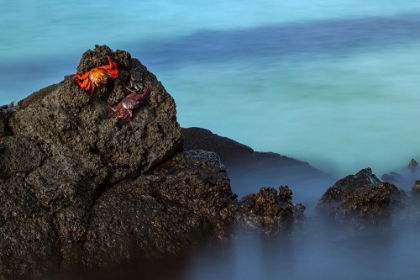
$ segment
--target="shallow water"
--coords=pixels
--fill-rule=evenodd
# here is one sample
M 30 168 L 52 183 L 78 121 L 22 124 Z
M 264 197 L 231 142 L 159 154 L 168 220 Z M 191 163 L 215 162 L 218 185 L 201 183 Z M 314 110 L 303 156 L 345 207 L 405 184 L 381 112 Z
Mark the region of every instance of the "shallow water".
M 356 279 L 417 279 L 420 273 L 417 265 L 420 246 L 418 242 L 418 230 L 407 228 L 397 230 L 391 228 L 385 229 L 351 233 L 328 229 L 299 233 L 292 237 L 269 237 L 251 233 L 238 234 L 237 238 L 221 244 L 215 244 L 192 249 L 187 255 L 175 258 L 169 257 L 163 259 L 147 262 L 139 261 L 110 270 L 97 270 L 76 274 L 66 273 L 41 278 L 44 280 L 68 279 L 136 279 L 140 277 L 150 279 L 177 279 L 181 280 L 210 279 L 335 279 L 351 280 Z
M 382 231 L 353 236 L 337 232 L 314 238 L 297 238 L 289 240 L 270 238 L 252 235 L 244 236 L 228 245 L 227 248 L 222 246 L 215 248 L 210 247 L 199 251 L 189 262 L 186 279 L 339 279 L 417 279 L 419 274 L 416 263 L 420 246 L 416 245 L 417 233 L 408 232 L 402 233 L 394 233 L 390 231 Z M 411 246 L 412 242 L 416 243 Z
M 271 151 L 309 162 L 313 166 L 338 177 L 355 173 L 362 168 L 369 167 L 379 176 L 388 171 L 398 169 L 420 155 L 420 130 L 416 128 L 419 115 L 420 89 L 420 2 L 412 0 L 390 1 L 333 0 L 265 1 L 200 1 L 200 6 L 193 1 L 135 1 L 131 0 L 91 2 L 76 5 L 72 2 L 47 0 L 40 3 L 18 0 L 3 2 L 0 16 L 0 104 L 16 102 L 43 87 L 60 81 L 64 75 L 74 73 L 82 53 L 96 44 L 106 44 L 114 50 L 123 49 L 140 59 L 159 79 L 177 103 L 178 119 L 182 127 L 199 126 L 246 144 L 258 151 Z M 180 268 L 176 265 L 174 279 L 275 279 L 279 278 L 300 279 L 314 278 L 325 279 L 414 279 L 419 272 L 414 261 L 420 257 L 416 239 L 418 231 L 395 231 L 380 238 L 339 236 L 322 237 L 314 242 L 299 238 L 292 242 L 275 241 L 246 236 L 224 246 L 201 249 L 191 254 Z M 307 212 L 311 214 L 322 185 L 303 190 L 291 185 L 297 195 L 295 202 L 303 202 L 311 207 Z M 233 184 L 233 191 L 241 192 L 240 186 Z M 254 192 L 262 185 L 256 181 Z

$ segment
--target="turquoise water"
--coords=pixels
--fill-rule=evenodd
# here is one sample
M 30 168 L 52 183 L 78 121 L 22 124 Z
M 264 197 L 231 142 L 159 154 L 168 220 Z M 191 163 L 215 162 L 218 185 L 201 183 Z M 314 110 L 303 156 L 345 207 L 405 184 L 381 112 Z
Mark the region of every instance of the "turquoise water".
M 0 15 L 0 104 L 16 102 L 42 87 L 60 81 L 63 75 L 73 73 L 83 52 L 97 44 L 106 44 L 113 49 L 125 49 L 142 61 L 162 82 L 177 103 L 179 123 L 184 127 L 197 126 L 207 128 L 218 134 L 232 138 L 259 151 L 271 151 L 306 161 L 319 169 L 341 176 L 356 172 L 361 168 L 370 167 L 379 175 L 407 164 L 411 158 L 420 156 L 420 131 L 415 127 L 418 114 L 420 79 L 419 57 L 420 45 L 420 2 L 410 0 L 402 1 L 333 1 L 329 0 L 284 2 L 280 1 L 200 1 L 199 5 L 192 1 L 141 1 L 89 1 L 76 5 L 71 1 L 58 2 L 50 0 L 37 3 L 20 0 L 3 2 Z

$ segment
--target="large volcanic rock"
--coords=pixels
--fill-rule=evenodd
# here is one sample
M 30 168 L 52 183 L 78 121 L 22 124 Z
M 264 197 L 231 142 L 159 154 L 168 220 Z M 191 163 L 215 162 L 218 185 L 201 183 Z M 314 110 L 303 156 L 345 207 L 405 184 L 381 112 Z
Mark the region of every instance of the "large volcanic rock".
M 30 95 L 16 106 L 10 105 L 0 107 L 0 279 L 39 276 L 53 271 L 104 266 L 110 267 L 139 258 L 151 258 L 185 251 L 188 246 L 212 239 L 223 240 L 230 235 L 230 226 L 236 223 L 262 229 L 267 233 L 283 232 L 297 217 L 301 220 L 304 206 L 292 204 L 290 189 L 281 186 L 279 196 L 273 188 L 264 188 L 256 195 L 251 195 L 238 202 L 231 190 L 229 177 L 217 154 L 210 151 L 183 149 L 183 136 L 176 118 L 175 102 L 162 85 L 137 59 L 132 59 L 128 52 L 118 50 L 114 52 L 106 46 L 96 46 L 94 50 L 85 52 L 77 69 L 80 74 L 106 63 L 108 55 L 117 64 L 119 71 L 118 77 L 97 88 L 92 96 L 79 87 L 73 76 Z M 109 118 L 108 104 L 114 105 L 125 98 L 132 68 L 142 69 L 144 85 L 149 87 L 150 93 L 142 106 L 135 110 L 130 122 Z
M 59 83 L 45 88 L 31 95 L 0 116 L 0 276 L 37 276 L 46 272 L 65 268 L 106 266 L 128 261 L 136 257 L 149 257 L 178 252 L 208 237 L 224 238 L 228 227 L 236 217 L 236 200 L 230 188 L 228 176 L 216 153 L 200 151 L 182 151 L 183 137 L 176 116 L 175 102 L 155 76 L 125 51 L 113 51 L 105 46 L 96 46 L 94 50 L 84 53 L 78 68 L 79 74 L 106 63 L 108 54 L 119 68 L 119 77 L 96 89 L 92 97 L 79 87 L 72 76 Z M 150 93 L 142 106 L 134 111 L 133 118 L 128 122 L 109 118 L 107 104 L 116 104 L 125 96 L 131 68 L 140 66 L 144 72 L 144 84 L 150 87 Z
M 365 168 L 354 175 L 350 175 L 336 182 L 333 186 L 328 189 L 319 201 L 316 208 L 319 213 L 332 218 L 336 221 L 352 225 L 358 227 L 362 227 L 372 225 L 379 225 L 388 222 L 389 218 L 393 216 L 406 205 L 407 199 L 405 192 L 394 185 L 380 180 L 373 174 L 370 168 Z
M 62 165 L 67 161 L 74 162 L 72 169 L 84 169 L 85 178 L 89 178 L 90 184 L 97 186 L 104 183 L 114 183 L 130 175 L 138 175 L 147 171 L 171 157 L 182 145 L 182 138 L 181 129 L 176 120 L 176 113 L 175 102 L 155 76 L 136 60 L 131 58 L 128 52 L 120 51 L 113 52 L 107 47 L 103 46 L 84 53 L 78 68 L 78 73 L 84 73 L 93 68 L 107 64 L 107 54 L 116 62 L 119 69 L 119 75 L 117 79 L 113 80 L 108 79 L 107 85 L 99 88 L 91 97 L 75 83 L 74 78 L 69 78 L 59 85 L 49 87 L 44 90 L 34 94 L 19 103 L 19 108 L 8 123 L 13 136 L 3 142 L 14 142 L 16 138 L 24 138 L 31 139 L 48 159 L 51 165 L 57 166 Z M 131 67 L 139 66 L 144 68 L 144 84 L 149 86 L 150 90 L 149 96 L 146 101 L 146 106 L 142 106 L 136 110 L 132 120 L 128 123 L 107 118 L 110 111 L 106 105 L 113 105 L 123 99 L 127 92 L 125 88 L 127 84 Z M 61 176 L 69 176 L 70 170 Z

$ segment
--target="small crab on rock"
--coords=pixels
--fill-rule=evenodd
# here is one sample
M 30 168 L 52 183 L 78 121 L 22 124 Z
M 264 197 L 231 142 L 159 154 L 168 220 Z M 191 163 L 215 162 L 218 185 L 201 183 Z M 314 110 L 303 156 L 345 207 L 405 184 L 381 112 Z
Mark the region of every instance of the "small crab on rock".
M 137 91 L 142 91 L 143 89 L 143 70 L 141 67 L 137 67 L 130 70 L 130 87 L 135 89 Z
M 107 57 L 109 64 L 98 67 L 93 69 L 82 75 L 76 72 L 76 81 L 80 87 L 86 91 L 91 90 L 91 97 L 95 89 L 95 87 L 99 87 L 100 85 L 107 84 L 107 78 L 116 79 L 118 76 L 118 69 L 116 63 L 112 61 L 108 55 Z
M 148 86 L 146 86 L 141 94 L 127 87 L 126 88 L 130 93 L 119 103 L 114 107 L 108 104 L 108 106 L 112 111 L 120 113 L 118 115 L 112 114 L 107 115 L 112 118 L 120 119 L 129 121 L 131 119 L 132 115 L 132 110 L 137 109 L 143 102 L 143 101 L 147 95 L 149 90 Z

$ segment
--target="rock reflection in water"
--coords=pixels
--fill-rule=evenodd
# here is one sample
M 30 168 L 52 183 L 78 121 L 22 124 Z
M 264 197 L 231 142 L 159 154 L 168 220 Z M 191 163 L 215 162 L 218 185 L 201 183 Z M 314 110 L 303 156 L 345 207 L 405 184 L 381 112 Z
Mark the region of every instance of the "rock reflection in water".
M 172 280 L 211 280 L 216 279 L 220 280 L 267 279 L 364 279 L 416 279 L 419 272 L 417 262 L 420 250 L 420 245 L 417 241 L 416 232 L 405 228 L 392 229 L 388 228 L 369 232 L 359 232 L 347 233 L 328 229 L 302 233 L 291 238 L 277 237 L 267 237 L 261 234 L 251 233 L 241 234 L 238 238 L 227 243 L 197 248 L 184 257 L 169 257 L 152 261 L 140 261 L 110 270 L 103 269 L 81 273 L 64 273 L 42 278 L 43 280 L 98 279 L 104 280 L 111 279 L 146 279 L 155 280 L 159 279 Z

